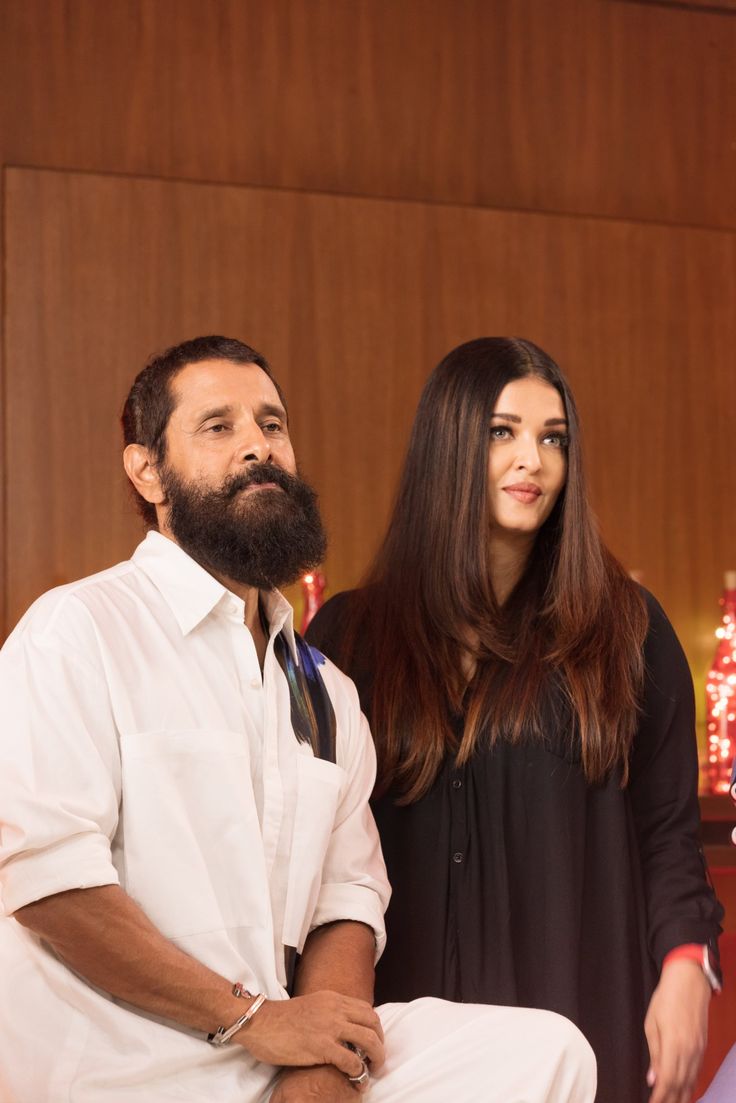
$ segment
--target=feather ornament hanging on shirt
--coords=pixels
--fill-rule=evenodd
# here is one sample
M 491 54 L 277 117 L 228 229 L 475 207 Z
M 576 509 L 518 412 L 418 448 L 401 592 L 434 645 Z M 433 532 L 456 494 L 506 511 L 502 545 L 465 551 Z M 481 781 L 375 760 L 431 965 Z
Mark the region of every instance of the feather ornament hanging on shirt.
M 298 633 L 294 633 L 298 658 L 298 665 L 282 630 L 274 638 L 274 648 L 277 659 L 286 677 L 289 689 L 292 727 L 298 741 L 310 744 L 315 757 L 334 763 L 336 759 L 336 720 L 333 706 L 318 667 L 319 660 L 325 662 L 320 653 L 313 650 Z

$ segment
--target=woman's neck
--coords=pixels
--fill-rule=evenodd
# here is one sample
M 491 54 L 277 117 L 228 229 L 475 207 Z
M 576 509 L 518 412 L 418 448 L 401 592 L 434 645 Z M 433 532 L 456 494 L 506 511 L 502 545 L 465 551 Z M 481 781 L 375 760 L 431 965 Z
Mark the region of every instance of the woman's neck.
M 522 534 L 493 531 L 489 543 L 489 566 L 493 588 L 499 606 L 503 606 L 520 579 L 528 561 L 534 543 L 536 532 Z
M 493 589 L 499 606 L 503 606 L 520 579 L 526 566 L 536 534 L 513 534 L 492 532 L 489 543 L 489 566 Z M 464 639 L 467 649 L 461 654 L 461 675 L 464 684 L 468 684 L 474 677 L 477 665 L 475 656 L 478 645 L 478 633 L 469 627 L 465 631 Z

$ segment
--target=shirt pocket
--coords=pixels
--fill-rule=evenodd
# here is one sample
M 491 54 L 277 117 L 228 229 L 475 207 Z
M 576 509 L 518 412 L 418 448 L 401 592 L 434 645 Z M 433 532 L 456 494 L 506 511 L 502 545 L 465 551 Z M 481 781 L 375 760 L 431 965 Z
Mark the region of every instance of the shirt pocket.
M 253 795 L 247 739 L 236 731 L 191 731 L 134 733 L 121 737 L 123 850 L 126 889 L 162 933 L 172 940 L 207 931 L 267 925 L 269 897 L 259 822 Z
M 310 928 L 321 887 L 323 866 L 334 828 L 345 772 L 339 765 L 301 753 L 297 758 L 297 796 L 294 819 L 283 930 L 283 943 L 301 952 Z

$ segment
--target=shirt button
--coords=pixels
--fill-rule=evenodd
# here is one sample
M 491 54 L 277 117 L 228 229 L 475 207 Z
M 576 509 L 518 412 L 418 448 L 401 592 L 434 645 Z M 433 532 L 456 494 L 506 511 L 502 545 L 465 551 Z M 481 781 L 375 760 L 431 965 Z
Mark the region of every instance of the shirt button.
M 250 683 L 251 688 L 258 689 L 262 688 L 262 680 L 258 678 L 253 678 Z
M 462 781 L 458 779 L 454 779 L 452 782 L 452 788 L 456 790 L 461 788 L 462 786 Z
M 464 856 L 462 852 L 455 852 L 452 857 L 453 862 L 456 864 L 460 864 L 464 861 Z

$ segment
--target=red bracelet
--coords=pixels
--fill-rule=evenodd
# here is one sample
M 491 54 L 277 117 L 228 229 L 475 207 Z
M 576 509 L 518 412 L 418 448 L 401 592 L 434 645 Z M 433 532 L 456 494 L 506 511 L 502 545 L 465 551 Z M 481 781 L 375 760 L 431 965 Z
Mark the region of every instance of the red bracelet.
M 683 944 L 670 951 L 665 957 L 663 961 L 663 969 L 670 961 L 681 959 L 693 960 L 702 967 L 703 963 L 704 948 L 704 944 Z
M 722 985 L 717 969 L 717 963 L 715 967 L 707 944 L 682 944 L 669 952 L 664 958 L 662 967 L 663 971 L 668 963 L 677 960 L 691 960 L 698 964 L 705 976 L 713 992 L 720 992 Z

